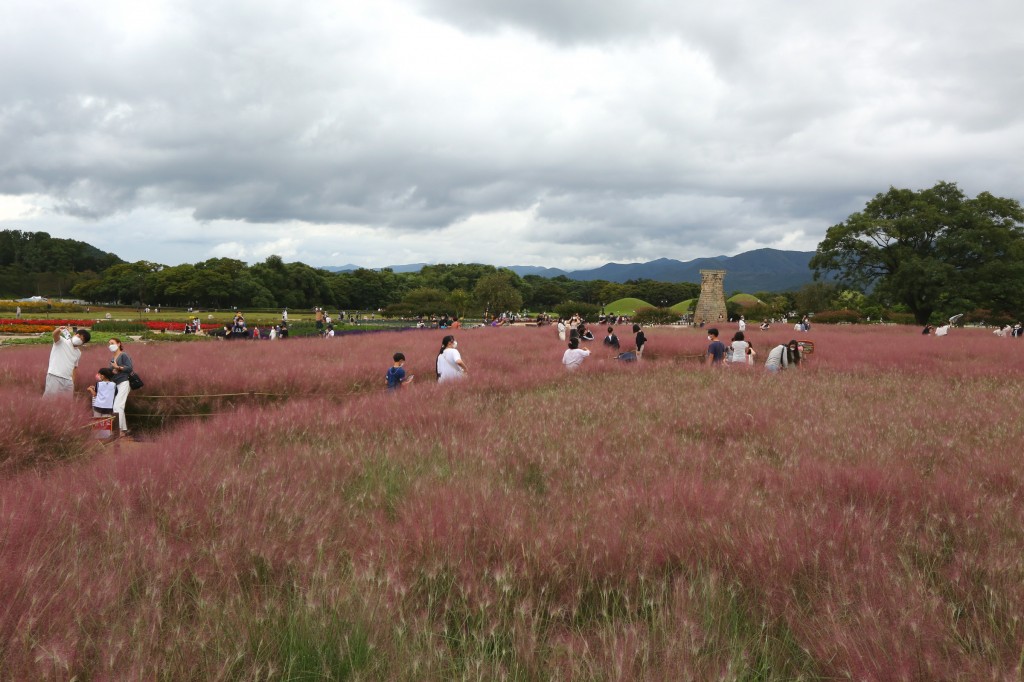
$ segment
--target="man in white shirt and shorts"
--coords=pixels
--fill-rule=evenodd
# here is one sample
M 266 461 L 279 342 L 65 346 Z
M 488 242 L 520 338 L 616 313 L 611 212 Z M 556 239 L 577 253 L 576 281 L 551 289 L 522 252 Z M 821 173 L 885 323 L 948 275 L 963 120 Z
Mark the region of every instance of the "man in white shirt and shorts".
M 52 334 L 53 338 L 45 384 L 44 396 L 67 398 L 72 398 L 74 393 L 75 377 L 81 354 L 80 347 L 89 342 L 91 336 L 88 330 L 78 330 L 73 336 L 67 327 L 56 327 Z

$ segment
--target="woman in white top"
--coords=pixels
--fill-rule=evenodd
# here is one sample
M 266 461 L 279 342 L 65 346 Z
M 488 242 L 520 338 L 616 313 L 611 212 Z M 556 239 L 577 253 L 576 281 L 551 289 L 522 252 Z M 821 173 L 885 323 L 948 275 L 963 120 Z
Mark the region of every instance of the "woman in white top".
M 745 341 L 743 332 L 738 331 L 734 336 L 731 343 L 729 359 L 731 363 L 743 364 L 747 365 L 747 350 L 749 343 Z
M 443 337 L 441 349 L 437 357 L 436 365 L 438 382 L 442 383 L 463 378 L 467 375 L 468 369 L 457 349 L 457 342 L 451 334 Z
M 590 350 L 579 348 L 579 341 L 576 337 L 569 341 L 567 350 L 563 353 L 563 364 L 567 370 L 572 371 L 577 369 L 581 366 L 584 359 L 590 355 Z

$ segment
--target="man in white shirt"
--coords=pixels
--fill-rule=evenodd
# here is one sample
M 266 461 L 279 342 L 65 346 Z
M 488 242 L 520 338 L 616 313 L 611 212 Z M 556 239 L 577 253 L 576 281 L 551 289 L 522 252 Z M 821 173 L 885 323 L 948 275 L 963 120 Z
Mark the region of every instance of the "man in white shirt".
M 567 350 L 563 353 L 563 364 L 568 371 L 573 371 L 577 369 L 581 366 L 584 359 L 590 355 L 590 350 L 579 348 L 579 342 L 577 338 L 572 338 L 569 342 Z
M 68 398 L 73 397 L 76 372 L 81 355 L 80 347 L 87 343 L 91 337 L 89 330 L 79 330 L 72 336 L 68 328 L 63 326 L 55 328 L 52 335 L 53 339 L 46 378 L 44 396 Z

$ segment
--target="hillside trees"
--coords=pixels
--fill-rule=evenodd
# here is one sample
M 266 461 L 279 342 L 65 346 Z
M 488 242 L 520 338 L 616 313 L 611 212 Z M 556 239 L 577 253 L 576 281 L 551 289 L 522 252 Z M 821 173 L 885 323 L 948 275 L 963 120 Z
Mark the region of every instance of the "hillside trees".
M 545 278 L 538 275 L 527 275 L 521 279 L 529 286 L 529 293 L 524 302 L 531 310 L 550 310 L 559 303 L 567 300 L 567 290 L 560 281 Z
M 400 301 L 404 293 L 410 288 L 404 278 L 387 268 L 378 271 L 364 268 L 360 268 L 355 271 L 340 273 L 334 276 L 339 280 L 339 284 L 332 288 L 337 290 L 340 285 L 345 293 L 351 307 L 362 310 L 375 310 Z
M 319 305 L 333 304 L 338 306 L 347 305 L 347 297 L 339 302 L 336 289 L 331 286 L 330 275 L 324 271 L 313 268 L 301 262 L 285 263 L 280 256 L 272 255 L 263 262 L 250 267 L 251 274 L 265 287 L 277 306 L 292 308 L 304 308 Z
M 486 310 L 495 315 L 505 312 L 519 312 L 523 306 L 523 297 L 517 287 L 519 279 L 515 273 L 509 270 L 502 270 L 483 276 L 478 281 L 474 290 L 474 297 L 479 308 Z
M 35 294 L 50 294 L 67 295 L 76 283 L 95 278 L 95 273 L 122 262 L 116 255 L 104 252 L 86 243 L 70 239 L 53 238 L 47 232 L 28 232 L 17 230 L 2 230 L 0 234 L 0 294 L 19 296 Z
M 427 265 L 422 268 L 419 273 L 410 273 L 412 279 L 419 278 L 418 286 L 441 289 L 448 291 L 459 289 L 466 291 L 472 291 L 480 279 L 486 275 L 493 274 L 499 270 L 495 267 L 490 265 L 476 264 L 463 264 L 449 264 Z
M 831 270 L 843 283 L 862 289 L 873 288 L 875 296 L 905 305 L 919 324 L 927 323 L 934 313 L 960 308 L 986 308 L 998 311 L 1020 311 L 1019 293 L 1024 287 L 1024 211 L 1016 200 L 997 197 L 985 192 L 972 199 L 967 197 L 955 183 L 939 182 L 932 188 L 916 191 L 891 187 L 887 193 L 876 195 L 862 210 L 849 216 L 845 222 L 830 227 L 810 263 L 817 277 Z

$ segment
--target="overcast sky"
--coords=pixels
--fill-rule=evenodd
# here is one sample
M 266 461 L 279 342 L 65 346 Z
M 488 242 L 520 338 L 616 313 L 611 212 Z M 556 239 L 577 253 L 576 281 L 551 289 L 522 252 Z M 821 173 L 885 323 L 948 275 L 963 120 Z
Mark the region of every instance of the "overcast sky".
M 5 0 L 0 30 L 0 226 L 80 239 L 129 259 L 174 264 L 225 255 L 256 263 L 271 254 L 316 265 L 464 262 L 541 265 L 573 269 L 666 257 L 684 260 L 766 247 L 813 250 L 825 231 L 891 185 L 918 189 L 951 180 L 972 196 L 983 190 L 1024 200 L 1024 3 L 1019 0 L 868 0 L 858 3 L 745 0 L 688 3 L 669 0 L 353 0 L 305 2 L 250 0 Z

